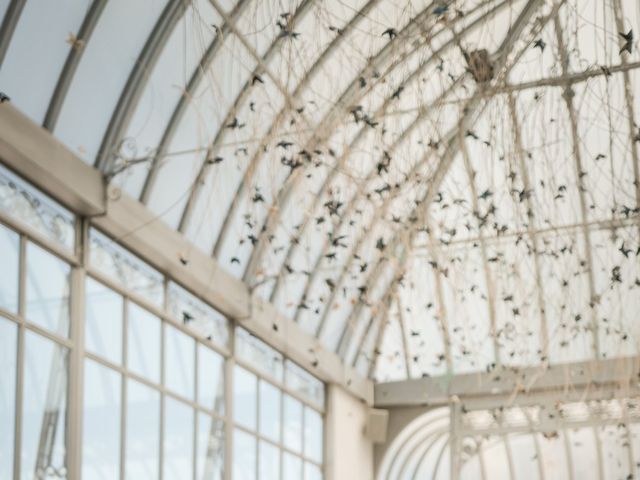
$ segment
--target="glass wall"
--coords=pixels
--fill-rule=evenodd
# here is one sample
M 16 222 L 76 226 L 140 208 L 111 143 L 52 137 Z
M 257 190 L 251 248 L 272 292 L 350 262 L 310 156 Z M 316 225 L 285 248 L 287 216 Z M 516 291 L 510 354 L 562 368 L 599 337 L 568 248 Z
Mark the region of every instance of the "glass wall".
M 286 359 L 278 352 L 245 330 L 237 327 L 235 340 L 236 362 L 233 374 L 233 402 L 234 452 L 243 451 L 233 457 L 233 480 L 275 479 L 292 480 L 314 480 L 322 478 L 324 385 L 298 366 Z
M 73 471 L 82 479 L 211 479 L 322 479 L 324 384 L 241 328 L 233 336 L 230 322 L 212 307 L 97 230 L 89 228 L 66 209 L 0 166 L 0 467 L 0 479 L 74 479 Z

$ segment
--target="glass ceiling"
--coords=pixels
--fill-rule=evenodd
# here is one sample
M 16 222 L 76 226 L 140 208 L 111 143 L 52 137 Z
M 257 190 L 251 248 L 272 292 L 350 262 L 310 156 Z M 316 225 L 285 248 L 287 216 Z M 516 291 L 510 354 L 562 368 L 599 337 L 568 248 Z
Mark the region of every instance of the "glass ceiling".
M 223 266 L 361 372 L 377 381 L 492 370 L 498 367 L 568 362 L 639 354 L 640 331 L 633 319 L 640 309 L 639 210 L 638 44 L 630 31 L 640 29 L 640 6 L 633 0 L 465 0 L 450 1 L 394 0 L 314 1 L 234 0 L 0 0 L 0 88 L 17 108 L 50 131 L 82 159 L 102 170 L 112 183 L 148 206 L 164 222 L 183 233 L 196 247 L 212 254 Z
M 549 478 L 604 479 L 618 479 L 635 478 L 640 467 L 637 461 L 637 453 L 640 446 L 640 428 L 637 401 L 608 400 L 570 403 L 554 406 L 516 407 L 473 411 L 462 415 L 460 429 L 460 479 L 491 479 L 500 478 L 533 480 Z M 433 410 L 414 419 L 394 439 L 381 462 L 378 480 L 406 480 L 418 478 L 446 479 L 452 478 L 449 451 L 455 439 L 450 437 L 449 412 L 447 408 Z

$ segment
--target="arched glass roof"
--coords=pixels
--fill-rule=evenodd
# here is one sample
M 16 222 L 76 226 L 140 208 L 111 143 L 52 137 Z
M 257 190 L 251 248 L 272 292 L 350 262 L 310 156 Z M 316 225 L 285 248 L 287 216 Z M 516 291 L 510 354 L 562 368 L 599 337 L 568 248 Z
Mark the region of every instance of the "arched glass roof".
M 0 88 L 22 112 L 49 130 L 87 163 L 97 166 L 116 187 L 133 196 L 249 286 L 364 374 L 378 381 L 490 370 L 498 367 L 569 362 L 638 354 L 640 335 L 634 316 L 640 309 L 638 206 L 639 199 L 638 54 L 632 30 L 639 28 L 640 8 L 633 0 L 323 0 L 276 1 L 254 0 L 0 0 Z
M 452 479 L 450 448 L 455 441 L 460 453 L 459 479 L 521 478 L 525 479 L 572 478 L 602 479 L 607 478 L 634 478 L 638 472 L 637 454 L 640 444 L 637 403 L 610 400 L 568 403 L 556 408 L 551 406 L 519 407 L 468 412 L 461 416 L 458 442 L 451 436 L 449 408 L 434 409 L 415 419 L 399 432 L 388 447 L 379 467 L 378 480 L 406 480 L 419 478 Z

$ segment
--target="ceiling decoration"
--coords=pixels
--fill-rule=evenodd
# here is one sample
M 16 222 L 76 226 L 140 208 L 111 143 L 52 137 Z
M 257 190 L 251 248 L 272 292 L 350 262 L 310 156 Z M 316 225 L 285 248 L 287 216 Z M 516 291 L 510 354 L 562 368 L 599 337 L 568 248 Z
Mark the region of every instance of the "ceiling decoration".
M 0 88 L 2 95 L 87 161 L 103 171 L 107 180 L 140 201 L 249 286 L 254 294 L 269 300 L 347 362 L 378 381 L 637 355 L 640 335 L 634 316 L 640 309 L 639 177 L 638 74 L 639 58 L 634 31 L 639 30 L 640 6 L 630 0 L 463 0 L 430 2 L 422 0 L 306 0 L 277 2 L 261 0 L 62 0 L 58 2 L 0 0 Z

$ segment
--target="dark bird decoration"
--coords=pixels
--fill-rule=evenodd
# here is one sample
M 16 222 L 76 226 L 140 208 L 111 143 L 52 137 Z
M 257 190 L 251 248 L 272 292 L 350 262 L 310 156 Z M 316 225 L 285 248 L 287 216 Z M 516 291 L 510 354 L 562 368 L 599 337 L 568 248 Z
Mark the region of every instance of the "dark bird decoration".
M 286 14 L 281 14 L 281 16 L 285 21 L 287 23 L 283 23 L 280 19 L 276 23 L 280 30 L 279 38 L 288 38 L 295 39 L 301 34 L 292 30 L 291 17 L 289 13 Z
M 281 164 L 290 168 L 292 172 L 295 169 L 302 166 L 302 162 L 296 159 L 292 158 L 288 158 L 283 156 L 282 158 L 281 156 Z
M 627 248 L 625 248 L 625 245 L 623 241 L 622 243 L 618 250 L 620 251 L 625 258 L 629 258 L 629 254 L 630 254 L 632 250 Z
M 0 92 L 0 104 L 11 101 L 10 100 L 10 97 L 4 93 L 2 92 Z
M 479 199 L 486 200 L 494 194 L 489 190 L 488 189 L 484 191 L 478 196 Z
M 621 54 L 626 51 L 630 54 L 632 53 L 633 42 L 634 36 L 633 31 L 631 28 L 626 34 L 623 32 L 619 32 L 619 34 L 625 41 L 619 52 Z
M 232 129 L 242 129 L 245 125 L 244 123 L 240 123 L 237 117 L 234 117 L 233 121 L 226 125 L 225 124 L 225 128 Z
M 399 99 L 401 94 L 405 87 L 404 86 L 400 86 L 393 92 L 392 97 L 392 99 Z
M 444 4 L 436 6 L 433 10 L 432 13 L 437 16 L 441 16 L 448 12 L 449 6 L 445 4 Z
M 288 150 L 289 147 L 293 145 L 293 143 L 291 142 L 285 141 L 281 141 L 275 146 L 282 148 L 286 150 Z
M 479 138 L 477 134 L 471 130 L 467 130 L 465 134 L 466 137 L 470 137 L 474 139 L 475 140 L 479 140 Z
M 546 46 L 546 44 L 543 39 L 538 39 L 534 42 L 533 47 L 534 48 L 538 48 L 543 52 Z
M 343 203 L 334 200 L 330 200 L 324 204 L 324 207 L 328 210 L 330 215 L 334 215 L 339 216 L 339 209 L 342 207 Z
M 382 161 L 378 162 L 376 166 L 378 176 L 379 175 L 380 175 L 384 172 L 388 172 L 389 167 L 391 162 L 391 158 L 388 152 L 384 151 L 383 153 L 384 157 Z
M 383 36 L 388 35 L 388 36 L 390 40 L 395 38 L 398 34 L 397 30 L 393 28 L 388 28 L 383 32 L 381 36 Z
M 206 161 L 206 163 L 211 165 L 221 163 L 224 159 L 224 158 L 220 156 L 217 156 L 213 158 L 208 158 Z

